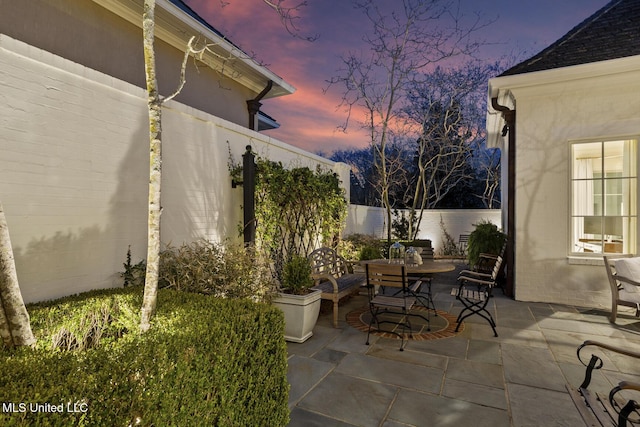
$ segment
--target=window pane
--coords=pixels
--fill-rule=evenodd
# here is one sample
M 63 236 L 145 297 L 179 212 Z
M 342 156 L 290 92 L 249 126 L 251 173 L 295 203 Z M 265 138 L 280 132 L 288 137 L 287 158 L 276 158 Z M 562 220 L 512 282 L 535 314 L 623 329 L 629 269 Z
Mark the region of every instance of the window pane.
M 623 199 L 624 199 L 623 188 L 623 181 L 625 182 L 628 180 L 618 179 L 606 179 L 604 182 L 605 191 L 604 198 L 605 202 L 604 207 L 604 215 L 622 215 Z
M 572 146 L 573 154 L 573 179 L 592 179 L 594 171 L 601 172 L 602 143 L 598 142 L 594 143 L 575 144 Z
M 625 141 L 608 141 L 604 143 L 604 176 L 611 176 L 611 173 L 616 173 L 621 175 L 624 169 L 624 153 Z
M 598 253 L 602 252 L 601 222 L 601 217 L 574 217 L 572 220 L 572 224 L 575 238 L 572 251 L 575 252 Z
M 574 197 L 573 206 L 573 215 L 601 215 L 602 198 L 601 191 L 597 194 L 595 193 L 594 188 L 595 182 L 591 180 L 580 180 L 578 181 L 574 181 L 573 186 L 573 193 Z
M 621 216 L 617 217 L 609 216 L 604 218 L 604 232 L 605 238 L 610 239 L 616 238 L 617 239 L 622 239 L 623 235 L 623 220 L 627 220 Z

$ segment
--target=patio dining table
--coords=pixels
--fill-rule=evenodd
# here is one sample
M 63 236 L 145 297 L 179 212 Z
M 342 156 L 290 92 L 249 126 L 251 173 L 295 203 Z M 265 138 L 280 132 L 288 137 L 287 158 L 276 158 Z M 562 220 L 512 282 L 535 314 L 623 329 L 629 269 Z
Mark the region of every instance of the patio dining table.
M 409 263 L 405 264 L 407 275 L 411 276 L 430 277 L 432 274 L 448 272 L 455 270 L 455 265 L 452 263 L 442 262 L 431 260 L 425 260 L 420 264 L 413 264 Z M 368 260 L 360 261 L 360 264 L 364 266 L 367 264 L 374 263 L 379 264 L 390 263 L 389 259 L 376 259 L 372 260 Z

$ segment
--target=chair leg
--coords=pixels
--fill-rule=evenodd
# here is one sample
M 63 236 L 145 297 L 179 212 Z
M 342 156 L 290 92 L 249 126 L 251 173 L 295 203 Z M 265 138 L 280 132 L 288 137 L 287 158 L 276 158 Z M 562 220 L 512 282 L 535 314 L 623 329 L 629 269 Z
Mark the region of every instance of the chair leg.
M 333 304 L 333 324 L 334 328 L 338 328 L 338 300 L 336 299 L 334 299 Z
M 486 308 L 489 300 L 489 295 L 485 293 L 485 297 L 484 301 L 473 301 L 460 296 L 461 290 L 456 298 L 460 300 L 464 307 L 457 317 L 457 325 L 455 331 L 458 332 L 461 323 L 467 318 L 475 314 L 477 314 L 488 322 L 492 329 L 495 337 L 499 337 L 496 330 L 496 323 L 491 314 Z
M 431 309 L 436 317 L 438 316 L 433 299 L 432 294 L 432 277 L 424 277 L 420 279 L 424 282 L 422 283 L 427 285 L 427 292 L 425 293 L 422 292 L 422 286 L 415 292 L 411 292 L 412 296 L 416 297 L 421 305 L 427 309 L 427 313 Z
M 406 330 L 407 326 L 411 337 L 412 332 L 411 325 L 409 321 L 407 312 L 404 309 L 402 313 L 388 311 L 374 306 L 370 306 L 371 319 L 369 325 L 366 342 L 365 345 L 370 345 L 370 335 L 373 323 L 375 322 L 377 332 L 387 332 L 395 335 L 401 338 L 400 351 L 404 351 Z M 383 320 L 383 321 L 378 320 L 378 314 L 382 311 L 402 315 L 402 320 L 398 322 L 388 321 Z M 398 326 L 402 326 L 402 332 L 400 333 L 393 330 L 385 331 L 380 328 L 380 323 L 390 323 Z
M 610 315 L 609 319 L 611 323 L 615 323 L 616 322 L 617 314 L 617 304 L 614 302 L 612 305 L 611 315 Z

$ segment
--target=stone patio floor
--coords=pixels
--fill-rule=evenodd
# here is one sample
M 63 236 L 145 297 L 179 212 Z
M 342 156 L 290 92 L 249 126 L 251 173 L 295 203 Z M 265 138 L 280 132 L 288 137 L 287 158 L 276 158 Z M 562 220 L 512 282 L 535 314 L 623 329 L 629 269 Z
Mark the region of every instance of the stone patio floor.
M 333 329 L 331 312 L 321 314 L 312 337 L 303 344 L 288 343 L 291 420 L 289 426 L 366 426 L 398 427 L 403 426 L 546 426 L 580 426 L 585 425 L 566 389 L 567 383 L 577 388 L 584 376 L 584 368 L 576 358 L 576 349 L 586 338 L 640 351 L 640 321 L 624 310 L 615 325 L 607 320 L 608 311 L 544 303 L 525 303 L 512 300 L 497 289 L 488 305 L 496 320 L 499 337 L 495 337 L 486 321 L 475 315 L 464 322 L 465 330 L 453 337 L 409 342 L 401 353 L 398 340 L 372 336 L 370 345 L 365 345 L 366 334 L 349 325 L 345 320 L 347 313 L 367 305 L 366 295 L 354 296 L 340 306 L 340 325 Z M 596 372 L 590 388 L 604 393 L 622 379 L 640 381 L 640 364 L 624 356 L 605 359 L 605 369 Z M 433 290 L 436 308 L 457 315 L 462 306 L 450 293 L 459 270 L 466 266 L 460 263 L 455 272 L 434 275 Z

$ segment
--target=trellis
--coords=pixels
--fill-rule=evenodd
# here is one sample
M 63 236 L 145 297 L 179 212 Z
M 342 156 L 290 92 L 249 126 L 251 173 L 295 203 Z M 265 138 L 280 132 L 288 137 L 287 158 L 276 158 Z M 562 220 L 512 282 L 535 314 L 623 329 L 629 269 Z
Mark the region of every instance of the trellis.
M 331 171 L 323 170 L 319 165 L 314 171 L 307 167 L 285 168 L 283 164 L 257 157 L 256 162 L 255 193 L 255 245 L 267 254 L 272 261 L 275 277 L 280 278 L 283 265 L 291 255 L 306 256 L 316 248 L 323 245 L 334 246 L 341 231 L 344 227 L 347 211 L 347 203 L 344 190 L 337 175 Z M 240 170 L 236 167 L 232 173 L 239 174 Z

